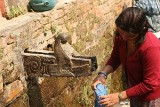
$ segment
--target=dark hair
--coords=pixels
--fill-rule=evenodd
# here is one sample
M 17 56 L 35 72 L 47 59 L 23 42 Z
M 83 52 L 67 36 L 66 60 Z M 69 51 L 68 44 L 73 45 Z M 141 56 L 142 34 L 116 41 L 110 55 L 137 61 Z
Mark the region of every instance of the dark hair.
M 138 38 L 137 36 L 135 43 L 137 47 L 138 46 L 144 41 L 146 32 L 148 31 L 148 27 L 149 27 L 147 18 L 146 17 L 145 13 L 142 9 L 135 7 L 131 7 L 127 8 L 123 11 L 121 13 L 117 18 L 115 21 L 116 26 L 119 27 L 123 30 L 129 33 L 132 33 L 136 35 L 138 34 Z

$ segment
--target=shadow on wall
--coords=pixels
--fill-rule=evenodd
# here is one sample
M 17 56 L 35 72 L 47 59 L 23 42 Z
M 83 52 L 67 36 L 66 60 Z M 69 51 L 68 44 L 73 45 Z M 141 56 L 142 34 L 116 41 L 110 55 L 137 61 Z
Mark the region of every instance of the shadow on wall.
M 44 107 L 44 105 L 42 99 L 41 91 L 38 83 L 38 77 L 28 77 L 28 87 L 27 85 L 28 90 L 29 102 L 30 107 Z

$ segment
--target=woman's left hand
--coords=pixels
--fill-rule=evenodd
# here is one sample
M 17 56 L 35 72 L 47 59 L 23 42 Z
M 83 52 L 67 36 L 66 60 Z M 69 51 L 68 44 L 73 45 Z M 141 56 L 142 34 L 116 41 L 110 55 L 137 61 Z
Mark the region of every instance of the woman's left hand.
M 100 99 L 103 99 L 98 102 L 102 105 L 106 105 L 106 107 L 108 107 L 112 106 L 117 103 L 119 102 L 118 93 L 115 93 L 106 95 L 100 97 Z

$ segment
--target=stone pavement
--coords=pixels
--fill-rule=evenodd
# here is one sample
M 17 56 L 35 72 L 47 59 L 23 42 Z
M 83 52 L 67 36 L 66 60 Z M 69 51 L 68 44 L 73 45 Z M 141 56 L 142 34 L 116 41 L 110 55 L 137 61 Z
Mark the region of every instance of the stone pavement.
M 130 105 L 129 101 L 123 101 L 125 102 L 121 102 L 113 106 L 114 107 L 130 107 Z

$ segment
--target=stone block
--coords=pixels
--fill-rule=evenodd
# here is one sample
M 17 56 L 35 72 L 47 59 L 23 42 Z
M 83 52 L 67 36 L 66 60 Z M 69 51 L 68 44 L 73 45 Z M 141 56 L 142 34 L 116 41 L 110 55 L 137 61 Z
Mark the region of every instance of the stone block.
M 2 70 L 4 65 L 2 61 L 0 61 L 0 73 Z
M 3 56 L 4 55 L 0 53 L 0 58 L 1 60 Z
M 1 48 L 3 48 L 7 46 L 7 42 L 5 37 L 0 37 L 0 42 L 1 40 L 0 47 Z
M 39 44 L 38 49 L 43 49 L 48 45 L 47 41 L 42 41 L 44 42 L 40 42 L 39 41 L 38 46 Z
M 63 17 L 65 14 L 63 10 L 61 9 L 59 10 L 54 11 L 53 17 L 55 21 L 56 20 Z
M 14 65 L 14 68 L 13 65 L 9 66 L 8 65 L 3 73 L 3 82 L 5 83 L 9 83 L 13 82 L 13 81 L 18 79 L 19 77 L 20 79 L 20 76 L 22 73 L 18 66 L 19 65 Z
M 3 98 L 5 105 L 7 105 L 13 101 L 23 93 L 23 85 L 21 81 L 19 80 L 17 80 L 15 81 L 10 84 L 5 86 L 4 89 L 4 93 L 3 97 L 4 99 Z
M 54 38 L 50 38 L 49 40 L 48 38 L 47 44 L 51 44 L 54 43 Z
M 16 7 L 20 6 L 18 7 L 22 7 L 25 8 L 23 7 L 27 8 L 26 4 L 27 5 L 29 1 L 30 0 L 6 0 L 8 1 L 8 5 L 10 9 L 12 6 Z
M 13 46 L 11 45 L 7 45 L 4 49 L 3 53 L 4 51 L 4 55 L 6 55 L 11 52 L 13 51 Z
M 3 79 L 1 71 L 0 72 L 0 94 L 4 93 L 3 92 Z
M 54 36 L 50 30 L 45 32 L 46 35 L 44 36 L 44 40 L 47 41 L 51 38 L 53 38 L 53 36 Z
M 3 98 L 3 94 L 0 94 L 0 107 L 5 107 L 4 104 Z
M 15 35 L 11 35 L 7 37 L 7 44 L 11 44 L 15 42 L 16 40 L 16 39 Z

